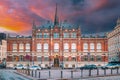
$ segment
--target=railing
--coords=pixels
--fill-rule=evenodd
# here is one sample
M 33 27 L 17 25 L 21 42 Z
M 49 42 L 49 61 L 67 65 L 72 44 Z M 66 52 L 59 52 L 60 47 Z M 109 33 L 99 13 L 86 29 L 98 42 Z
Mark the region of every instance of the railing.
M 109 69 L 101 69 L 97 68 L 99 69 L 86 69 L 88 70 L 84 69 L 60 69 L 54 70 L 56 69 L 41 70 L 23 70 L 25 69 L 21 70 L 16 70 L 20 73 L 23 73 L 23 75 L 26 74 L 34 78 L 45 79 L 50 79 L 48 78 L 53 79 L 77 79 L 88 78 L 92 76 L 93 77 L 107 76 L 114 75 L 119 75 L 120 73 L 120 69 L 119 68 L 111 69 L 113 68 Z

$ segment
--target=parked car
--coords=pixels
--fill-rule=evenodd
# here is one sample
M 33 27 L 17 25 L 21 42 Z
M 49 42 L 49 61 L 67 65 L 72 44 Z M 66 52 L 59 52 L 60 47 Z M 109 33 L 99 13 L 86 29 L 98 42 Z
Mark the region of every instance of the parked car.
M 24 66 L 21 64 L 14 66 L 13 69 L 24 69 Z
M 86 65 L 79 68 L 81 69 L 97 69 L 97 66 L 93 64 L 91 65 Z
M 41 70 L 41 67 L 33 65 L 34 66 L 32 66 L 28 69 L 33 70 Z

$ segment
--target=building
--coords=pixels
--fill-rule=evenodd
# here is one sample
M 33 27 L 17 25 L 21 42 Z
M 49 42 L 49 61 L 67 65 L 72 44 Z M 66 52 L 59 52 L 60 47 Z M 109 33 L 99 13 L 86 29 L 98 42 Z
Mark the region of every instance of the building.
M 65 67 L 78 67 L 87 64 L 105 65 L 108 61 L 108 55 L 107 57 L 108 52 L 107 38 L 105 37 L 85 37 L 81 36 L 81 30 L 79 26 L 72 25 L 67 22 L 59 22 L 59 18 L 57 14 L 57 7 L 56 7 L 54 24 L 53 23 L 49 21 L 45 24 L 38 26 L 36 26 L 35 22 L 33 22 L 32 33 L 32 37 L 18 37 L 20 36 L 14 37 L 9 37 L 7 40 L 7 62 L 8 66 L 13 66 L 17 64 L 24 64 L 22 65 L 31 64 L 40 65 L 43 67 L 51 66 L 56 67 L 64 66 Z
M 7 44 L 6 40 L 1 40 L 0 43 L 0 62 L 4 59 L 8 58 L 7 57 Z
M 120 63 L 120 19 L 118 18 L 116 27 L 115 27 L 113 31 L 112 31 L 107 34 L 108 40 L 108 44 L 109 58 L 109 62 Z
M 4 33 L 0 33 L 0 41 L 4 39 L 6 39 L 6 34 Z

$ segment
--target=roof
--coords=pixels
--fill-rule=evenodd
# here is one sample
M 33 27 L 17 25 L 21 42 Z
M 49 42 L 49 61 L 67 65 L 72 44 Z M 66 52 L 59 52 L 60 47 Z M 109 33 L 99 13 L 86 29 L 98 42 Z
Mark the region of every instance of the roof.
M 77 25 L 71 24 L 67 22 L 61 22 L 58 26 L 59 28 L 62 27 L 62 29 L 78 29 L 79 27 Z M 38 29 L 49 29 L 54 28 L 54 23 L 50 22 L 48 22 L 46 23 L 41 25 L 36 28 Z

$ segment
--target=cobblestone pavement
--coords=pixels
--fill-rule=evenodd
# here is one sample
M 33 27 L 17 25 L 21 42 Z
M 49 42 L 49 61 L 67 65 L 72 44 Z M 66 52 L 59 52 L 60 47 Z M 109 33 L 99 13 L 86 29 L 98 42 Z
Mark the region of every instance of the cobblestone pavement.
M 81 80 L 120 80 L 120 75 L 116 75 L 118 76 L 110 76 L 98 77 L 94 78 L 82 79 L 78 79 Z
M 30 79 L 29 79 L 23 76 L 19 75 L 15 73 L 14 74 L 14 70 L 8 70 L 0 69 L 0 80 L 32 80 Z

